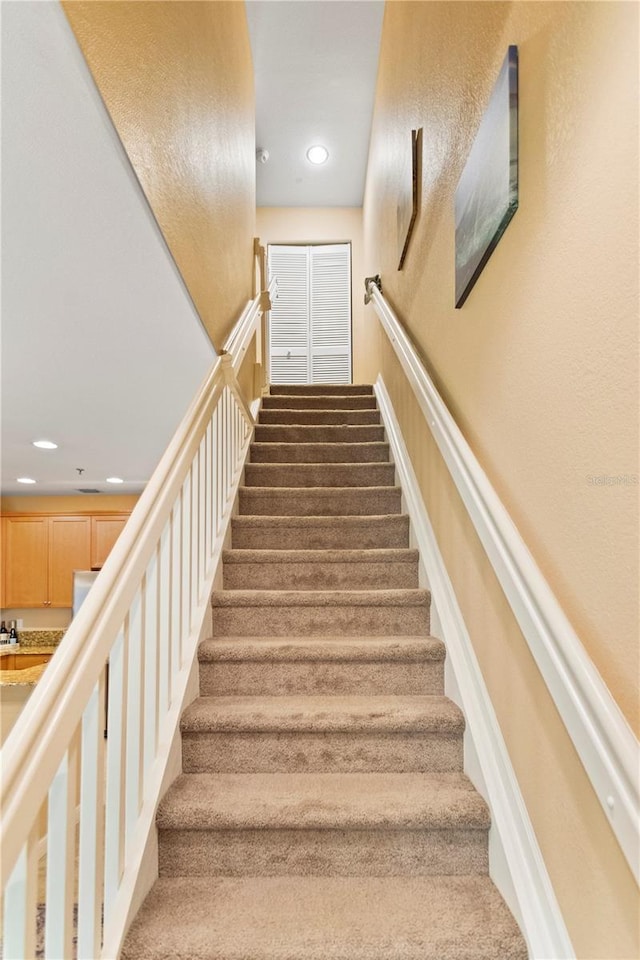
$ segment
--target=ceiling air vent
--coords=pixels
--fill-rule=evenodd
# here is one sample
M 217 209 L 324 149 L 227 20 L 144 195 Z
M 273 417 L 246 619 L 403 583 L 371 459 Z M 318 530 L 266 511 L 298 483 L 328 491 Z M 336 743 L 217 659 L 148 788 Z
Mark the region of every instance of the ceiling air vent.
M 83 494 L 99 494 L 101 491 L 97 489 L 93 488 L 80 488 L 76 491 Z

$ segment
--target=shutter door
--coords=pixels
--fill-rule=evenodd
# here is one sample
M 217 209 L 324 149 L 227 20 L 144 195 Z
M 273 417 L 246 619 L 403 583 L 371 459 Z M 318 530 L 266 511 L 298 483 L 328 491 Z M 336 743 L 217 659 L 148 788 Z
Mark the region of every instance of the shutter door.
M 351 383 L 351 299 L 350 244 L 336 244 L 332 245 L 312 246 L 310 250 L 311 311 L 310 338 L 311 368 L 311 382 L 342 384 Z
M 270 378 L 272 383 L 307 384 L 309 380 L 309 260 L 308 248 L 304 246 L 293 246 L 275 245 L 269 247 L 269 278 L 278 277 L 278 294 L 274 300 L 270 314 Z
M 276 277 L 278 281 L 278 291 L 270 313 L 270 379 L 273 384 L 351 383 L 351 244 L 305 246 L 269 245 L 269 280 Z

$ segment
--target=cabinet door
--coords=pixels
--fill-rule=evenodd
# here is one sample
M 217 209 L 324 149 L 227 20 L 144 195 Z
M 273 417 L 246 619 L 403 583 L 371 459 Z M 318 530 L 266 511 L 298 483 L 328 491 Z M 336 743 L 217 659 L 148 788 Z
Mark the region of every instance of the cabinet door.
M 95 516 L 91 518 L 91 568 L 101 568 L 128 520 L 128 515 L 123 514 L 103 517 Z
M 50 527 L 49 534 L 49 582 L 48 597 L 50 606 L 67 608 L 72 606 L 73 586 L 73 570 L 88 570 L 90 566 L 90 546 L 91 526 L 89 517 L 58 516 L 49 518 Z
M 5 517 L 5 595 L 4 600 L 6 607 L 13 608 L 44 607 L 48 605 L 48 517 Z

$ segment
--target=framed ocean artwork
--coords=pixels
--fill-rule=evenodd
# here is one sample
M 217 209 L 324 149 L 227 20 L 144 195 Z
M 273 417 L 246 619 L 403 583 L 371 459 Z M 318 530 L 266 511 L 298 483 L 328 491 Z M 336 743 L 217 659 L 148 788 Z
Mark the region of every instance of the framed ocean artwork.
M 518 48 L 512 44 L 508 50 L 456 189 L 455 198 L 455 305 L 458 309 L 463 305 L 518 207 Z

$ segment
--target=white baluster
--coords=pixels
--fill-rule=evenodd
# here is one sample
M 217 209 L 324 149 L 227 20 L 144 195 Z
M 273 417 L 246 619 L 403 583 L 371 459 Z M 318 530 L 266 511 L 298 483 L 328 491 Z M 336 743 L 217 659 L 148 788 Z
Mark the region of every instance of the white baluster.
M 129 848 L 134 833 L 141 804 L 141 774 L 143 745 L 142 724 L 144 713 L 144 688 L 142 680 L 144 669 L 144 651 L 142 642 L 143 622 L 143 584 L 135 594 L 128 614 L 128 658 L 126 748 L 126 784 L 125 849 Z
M 141 793 L 143 802 L 146 798 L 146 788 L 148 773 L 156 757 L 158 738 L 159 662 L 158 582 L 159 568 L 158 560 L 159 546 L 153 554 L 146 571 L 145 578 L 143 628 L 144 670 L 144 710 L 143 737 L 144 755 L 142 789 Z
M 182 563 L 182 502 L 184 491 L 182 490 L 177 498 L 172 513 L 172 536 L 171 553 L 172 557 L 171 614 L 171 696 L 173 701 L 174 677 L 179 673 L 180 661 L 180 645 L 183 597 L 182 592 Z
M 191 579 L 192 575 L 191 564 L 192 559 L 190 545 L 192 506 L 192 490 L 191 473 L 188 472 L 183 484 L 182 511 L 182 591 L 181 628 L 179 640 L 179 667 L 182 667 L 184 643 L 190 632 L 191 606 Z
M 158 620 L 159 634 L 159 695 L 158 699 L 159 723 L 164 715 L 169 709 L 171 700 L 170 685 L 171 661 L 171 614 L 172 592 L 171 537 L 171 516 L 162 533 L 160 543 L 158 596 L 159 606 Z
M 74 879 L 75 873 L 75 809 L 78 784 L 78 769 L 80 734 L 80 729 L 74 735 L 50 787 L 48 798 L 47 853 L 46 909 L 45 930 L 45 959 L 57 960 L 72 956 Z
M 117 893 L 123 866 L 125 827 L 125 746 L 124 733 L 127 721 L 127 676 L 128 644 L 124 627 L 119 633 L 112 648 L 109 661 L 106 783 L 104 917 L 106 924 Z
M 38 818 L 35 823 L 16 863 L 5 889 L 3 908 L 3 960 L 21 960 L 35 956 L 36 944 L 36 915 L 38 856 Z
M 82 723 L 79 861 L 78 900 L 78 960 L 94 960 L 100 955 L 104 856 L 104 828 L 105 690 L 106 674 L 103 670 L 84 711 Z

